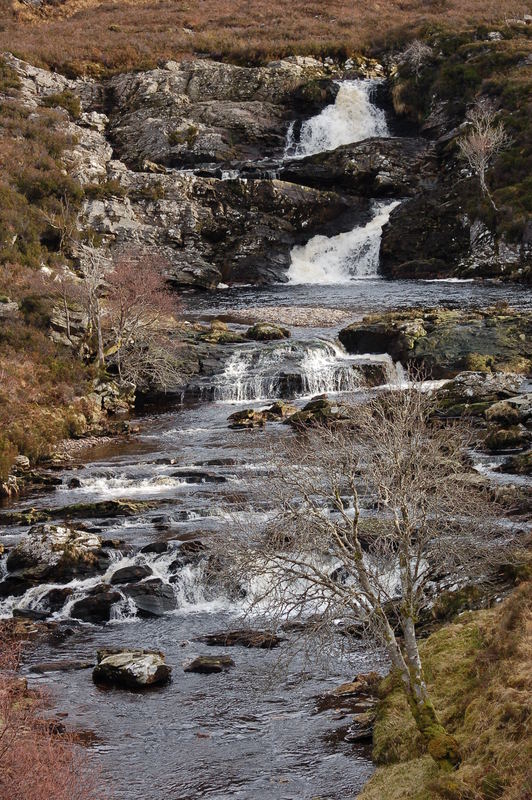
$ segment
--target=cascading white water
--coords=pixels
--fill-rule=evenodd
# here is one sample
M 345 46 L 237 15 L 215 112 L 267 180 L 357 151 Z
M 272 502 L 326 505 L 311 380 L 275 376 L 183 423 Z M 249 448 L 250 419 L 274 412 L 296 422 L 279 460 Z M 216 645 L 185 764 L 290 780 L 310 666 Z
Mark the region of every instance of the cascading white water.
M 285 154 L 286 158 L 301 158 L 373 137 L 388 136 L 389 132 L 384 111 L 376 107 L 372 102 L 371 97 L 380 81 L 374 80 L 351 80 L 342 82 L 334 104 L 328 106 L 318 115 L 302 123 L 299 141 L 295 141 L 294 134 L 295 125 L 291 125 L 288 133 Z
M 355 360 L 334 343 L 320 340 L 312 342 L 282 343 L 267 347 L 245 348 L 235 351 L 228 360 L 224 371 L 208 389 L 212 399 L 225 402 L 267 401 L 285 397 L 304 397 L 309 395 L 355 391 L 360 385 L 360 374 L 356 369 Z
M 289 283 L 294 284 L 343 284 L 355 279 L 375 276 L 378 271 L 382 229 L 387 222 L 393 209 L 398 205 L 398 201 L 375 203 L 373 218 L 366 224 L 333 237 L 317 236 L 311 239 L 306 245 L 294 247 L 291 254 L 291 263 L 288 273 Z

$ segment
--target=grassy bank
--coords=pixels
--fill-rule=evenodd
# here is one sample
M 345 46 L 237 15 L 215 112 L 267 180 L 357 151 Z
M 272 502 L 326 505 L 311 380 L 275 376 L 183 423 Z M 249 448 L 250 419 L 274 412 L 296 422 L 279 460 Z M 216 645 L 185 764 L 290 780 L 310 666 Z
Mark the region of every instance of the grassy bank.
M 517 588 L 503 604 L 495 609 L 464 614 L 429 637 L 422 645 L 422 658 L 430 692 L 443 722 L 459 741 L 464 760 L 456 773 L 441 775 L 431 757 L 425 753 L 402 692 L 395 678 L 390 675 L 381 685 L 381 699 L 374 735 L 374 759 L 379 766 L 373 777 L 359 796 L 359 800 L 517 800 L 526 800 L 532 796 L 532 674 L 530 668 L 532 652 L 532 583 L 528 581 Z
M 0 0 L 1 17 L 0 50 L 13 50 L 28 60 L 72 74 L 90 73 L 98 75 L 104 72 L 155 66 L 162 59 L 178 59 L 201 53 L 242 63 L 258 63 L 295 54 L 344 57 L 358 51 L 400 46 L 422 28 L 432 24 L 445 25 L 452 29 L 481 24 L 491 25 L 523 14 L 531 7 L 529 2 L 478 0 L 390 0 L 386 2 L 331 0 L 327 3 L 304 0 L 273 0 L 266 4 L 253 0 L 188 0 L 182 3 L 171 0 L 126 0 L 112 4 L 94 0 L 47 0 L 36 10 L 18 0 Z

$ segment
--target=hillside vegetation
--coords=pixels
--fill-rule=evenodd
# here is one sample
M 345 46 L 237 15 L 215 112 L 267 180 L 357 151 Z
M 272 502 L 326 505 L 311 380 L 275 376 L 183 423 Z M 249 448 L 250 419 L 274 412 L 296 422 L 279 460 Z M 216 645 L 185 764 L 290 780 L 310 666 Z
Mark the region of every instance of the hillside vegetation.
M 326 3 L 316 0 L 272 0 L 267 3 L 250 0 L 123 0 L 113 3 L 90 0 L 43 0 L 39 3 L 25 3 L 20 0 L 0 0 L 0 50 L 11 50 L 24 59 L 74 75 L 87 74 L 99 76 L 104 72 L 153 67 L 163 59 L 178 59 L 201 53 L 244 63 L 255 63 L 296 54 L 341 57 L 363 50 L 398 47 L 422 29 L 435 24 L 455 29 L 481 24 L 489 25 L 521 16 L 532 8 L 530 2 L 482 0 L 357 0 L 330 0 Z

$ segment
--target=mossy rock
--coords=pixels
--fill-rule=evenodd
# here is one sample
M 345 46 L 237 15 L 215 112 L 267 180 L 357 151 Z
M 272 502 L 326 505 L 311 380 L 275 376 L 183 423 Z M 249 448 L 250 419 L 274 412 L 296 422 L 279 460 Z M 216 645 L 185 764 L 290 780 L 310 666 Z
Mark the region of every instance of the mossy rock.
M 527 452 L 514 455 L 507 459 L 501 468 L 501 472 L 522 475 L 532 475 L 532 450 L 528 450 Z
M 530 434 L 528 430 L 521 425 L 517 425 L 509 428 L 496 428 L 489 432 L 485 442 L 486 448 L 492 452 L 498 452 L 521 448 L 530 440 Z
M 257 341 L 269 341 L 286 339 L 290 337 L 292 332 L 288 329 L 272 323 L 261 322 L 256 324 L 249 328 L 246 334 L 247 338 Z
M 262 428 L 266 424 L 267 418 L 265 413 L 251 409 L 246 409 L 234 413 L 228 417 L 229 427 L 234 430 L 247 430 L 257 428 Z

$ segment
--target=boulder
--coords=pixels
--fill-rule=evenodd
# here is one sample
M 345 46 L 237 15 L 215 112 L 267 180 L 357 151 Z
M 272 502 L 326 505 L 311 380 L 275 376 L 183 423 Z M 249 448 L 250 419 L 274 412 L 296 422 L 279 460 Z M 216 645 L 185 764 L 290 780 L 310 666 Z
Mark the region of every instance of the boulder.
M 279 340 L 289 338 L 291 334 L 289 329 L 280 326 L 272 323 L 260 322 L 249 328 L 246 334 L 247 338 L 257 341 L 266 341 Z
M 372 314 L 340 331 L 339 339 L 350 353 L 388 353 L 394 361 L 399 361 L 404 365 L 414 365 L 422 368 L 435 378 L 450 378 L 465 370 L 479 372 L 502 372 L 526 374 L 532 369 L 532 360 L 527 342 L 532 338 L 532 312 L 517 312 L 507 307 L 494 307 L 481 310 L 460 310 L 436 308 L 428 309 L 414 309 Z
M 345 422 L 351 419 L 351 415 L 347 407 L 330 401 L 325 394 L 312 399 L 302 409 L 286 419 L 284 424 L 288 424 L 295 428 L 303 428 L 334 425 L 340 423 Z
M 10 551 L 7 561 L 7 567 L 10 572 L 17 572 L 31 583 L 50 581 L 70 581 L 74 576 L 88 574 L 98 570 L 100 564 L 101 548 L 101 539 L 98 535 L 64 526 L 45 524 L 32 526 L 22 541 Z
M 263 409 L 260 413 L 264 415 L 268 420 L 283 420 L 291 416 L 297 412 L 297 407 L 289 403 L 281 401 L 277 401 L 270 406 L 270 407 Z
M 117 569 L 112 575 L 110 582 L 113 585 L 136 583 L 153 574 L 150 567 L 142 565 L 131 565 Z
M 498 424 L 504 427 L 510 427 L 519 423 L 526 424 L 532 422 L 532 393 L 529 392 L 524 394 L 509 398 L 495 403 L 486 410 L 485 415 L 488 422 Z
M 140 553 L 147 554 L 154 554 L 159 555 L 163 553 L 167 552 L 169 546 L 167 541 L 157 541 L 148 544 L 144 546 L 140 549 Z
M 279 646 L 284 639 L 268 631 L 259 631 L 248 629 L 231 631 L 223 631 L 202 636 L 197 639 L 210 646 L 242 646 L 248 648 L 271 649 Z
M 514 455 L 507 459 L 500 468 L 501 472 L 522 475 L 532 475 L 532 450 L 525 451 L 527 452 Z M 529 502 L 525 504 L 525 508 L 529 511 Z
M 439 413 L 447 417 L 456 417 L 464 414 L 475 416 L 489 415 L 491 408 L 504 407 L 505 399 L 511 397 L 522 383 L 522 377 L 517 375 L 504 373 L 463 372 L 458 374 L 455 378 L 444 384 L 436 393 Z
M 151 578 L 141 583 L 131 584 L 124 586 L 123 590 L 127 596 L 132 598 L 136 606 L 139 615 L 148 617 L 155 616 L 160 616 L 170 611 L 174 610 L 177 606 L 177 601 L 173 589 L 169 584 L 165 583 L 159 578 Z
M 73 590 L 67 586 L 63 588 L 54 588 L 47 591 L 41 598 L 40 603 L 44 608 L 48 609 L 50 613 L 54 613 L 62 609 L 67 599 L 73 594 Z
M 88 591 L 87 595 L 83 598 L 73 603 L 71 610 L 71 617 L 93 623 L 109 622 L 111 615 L 111 610 L 113 605 L 122 599 L 121 593 L 108 584 L 99 584 Z
M 208 656 L 199 656 L 184 666 L 184 672 L 192 672 L 204 674 L 220 673 L 226 671 L 235 666 L 235 663 L 231 657 L 226 655 Z
M 509 428 L 494 428 L 488 432 L 485 442 L 486 448 L 492 452 L 501 452 L 523 448 L 530 440 L 531 434 L 523 425 L 517 425 Z
M 231 414 L 228 419 L 229 423 L 229 428 L 236 430 L 244 430 L 262 427 L 266 424 L 267 418 L 266 414 L 263 412 L 250 409 L 247 409 Z
M 164 655 L 160 652 L 148 650 L 125 650 L 98 650 L 97 660 L 98 662 L 93 671 L 93 679 L 95 683 L 127 688 L 142 689 L 152 686 L 165 684 L 171 679 L 171 667 L 165 663 Z

